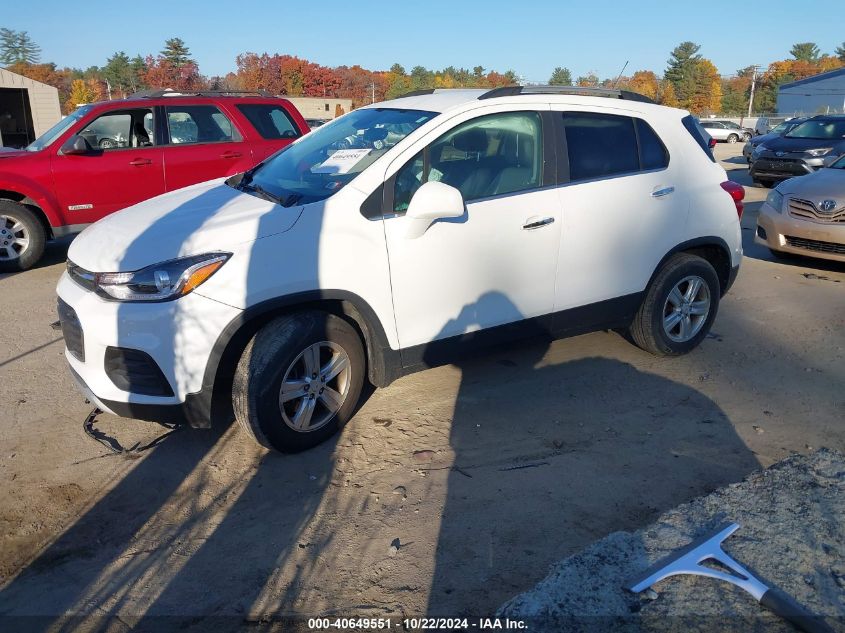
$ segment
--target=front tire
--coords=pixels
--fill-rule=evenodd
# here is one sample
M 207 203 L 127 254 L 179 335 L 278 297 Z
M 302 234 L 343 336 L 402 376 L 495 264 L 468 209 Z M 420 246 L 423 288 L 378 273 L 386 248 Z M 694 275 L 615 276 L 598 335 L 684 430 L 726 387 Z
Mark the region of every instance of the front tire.
M 717 314 L 720 295 L 720 284 L 715 270 L 708 261 L 698 256 L 687 253 L 679 253 L 672 256 L 661 268 L 647 290 L 645 297 L 630 327 L 630 336 L 640 348 L 658 356 L 674 356 L 686 354 L 693 349 L 705 338 Z
M 17 272 L 29 269 L 40 259 L 44 252 L 46 241 L 46 233 L 43 225 L 33 212 L 21 204 L 8 200 L 0 200 L 0 272 Z
M 238 423 L 260 445 L 283 452 L 298 452 L 320 444 L 341 429 L 353 415 L 361 394 L 366 368 L 364 349 L 357 331 L 341 318 L 324 312 L 308 311 L 276 318 L 259 330 L 246 346 L 236 370 L 233 382 L 233 406 Z
M 737 135 L 735 134 L 730 134 L 726 139 L 728 143 L 733 144 L 737 142 L 739 140 Z

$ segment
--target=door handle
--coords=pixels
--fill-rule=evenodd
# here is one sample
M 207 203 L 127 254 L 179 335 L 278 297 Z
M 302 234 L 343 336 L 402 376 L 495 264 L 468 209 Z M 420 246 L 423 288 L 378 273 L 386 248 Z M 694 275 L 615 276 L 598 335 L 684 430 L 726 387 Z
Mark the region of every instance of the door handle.
M 551 224 L 555 221 L 553 217 L 546 217 L 541 219 L 535 218 L 529 218 L 523 226 L 522 225 L 523 230 L 533 230 Z
M 137 158 L 130 161 L 129 164 L 133 166 L 142 166 L 151 164 L 153 162 L 149 159 L 143 158 Z
M 663 197 L 672 194 L 675 190 L 674 186 L 667 186 L 663 187 L 659 187 L 654 189 L 651 194 L 652 197 L 657 198 Z
M 239 152 L 233 151 L 227 151 L 220 155 L 222 159 L 223 158 L 238 158 L 242 156 L 243 155 Z

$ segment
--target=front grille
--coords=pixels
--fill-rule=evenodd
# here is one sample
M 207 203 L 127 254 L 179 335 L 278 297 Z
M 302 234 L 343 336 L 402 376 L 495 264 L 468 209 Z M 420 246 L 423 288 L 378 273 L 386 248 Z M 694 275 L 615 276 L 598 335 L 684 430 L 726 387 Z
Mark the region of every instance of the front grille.
M 85 361 L 84 346 L 84 337 L 82 327 L 74 310 L 65 302 L 60 297 L 57 302 L 57 310 L 62 330 L 63 337 L 67 348 L 70 353 L 81 362 Z
M 96 290 L 96 286 L 94 282 L 94 273 L 90 271 L 86 270 L 69 260 L 66 261 L 67 271 L 72 280 L 87 290 L 94 291 Z
M 829 212 L 820 211 L 812 201 L 795 198 L 790 198 L 788 202 L 789 213 L 794 217 L 802 219 L 807 219 L 818 222 L 825 223 L 841 223 L 845 224 L 845 205 L 839 209 Z
M 785 238 L 788 245 L 793 247 L 812 251 L 836 254 L 841 255 L 845 255 L 845 244 L 841 244 L 802 238 L 787 235 Z

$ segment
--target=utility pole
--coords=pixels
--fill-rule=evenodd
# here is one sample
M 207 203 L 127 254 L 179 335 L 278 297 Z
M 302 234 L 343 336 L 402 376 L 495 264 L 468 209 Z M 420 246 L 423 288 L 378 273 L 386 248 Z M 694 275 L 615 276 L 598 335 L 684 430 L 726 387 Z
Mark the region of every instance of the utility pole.
M 750 118 L 752 115 L 753 102 L 756 83 L 757 65 L 752 66 L 752 67 L 752 80 L 749 99 L 748 112 L 747 116 Z
M 375 99 L 375 86 L 374 82 L 371 83 L 372 93 L 372 101 L 370 102 L 374 103 Z

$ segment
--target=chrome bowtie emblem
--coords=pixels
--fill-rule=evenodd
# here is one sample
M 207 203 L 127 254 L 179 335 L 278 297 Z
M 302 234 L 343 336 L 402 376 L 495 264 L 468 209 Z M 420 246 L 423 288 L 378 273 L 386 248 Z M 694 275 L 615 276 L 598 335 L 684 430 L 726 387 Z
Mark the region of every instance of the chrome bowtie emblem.
M 820 210 L 828 213 L 833 211 L 836 207 L 836 201 L 831 199 L 827 199 L 822 201 L 820 205 Z
M 783 157 L 785 154 L 786 153 L 782 151 L 778 151 L 775 153 L 777 157 Z

